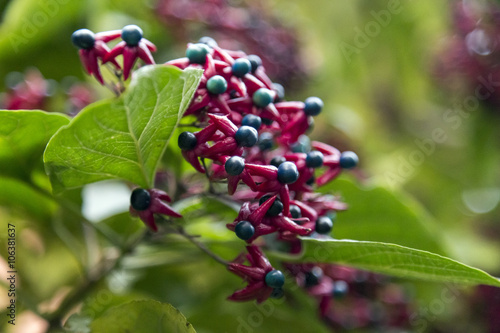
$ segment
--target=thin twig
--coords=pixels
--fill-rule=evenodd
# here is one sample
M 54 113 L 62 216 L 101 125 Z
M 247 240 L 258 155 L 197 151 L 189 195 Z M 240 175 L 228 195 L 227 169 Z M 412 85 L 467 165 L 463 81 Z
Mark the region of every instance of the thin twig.
M 191 235 L 186 232 L 182 226 L 180 226 L 176 225 L 174 231 L 185 238 L 204 252 L 212 258 L 223 265 L 226 266 L 230 263 L 216 254 L 206 247 L 206 245 L 201 242 L 200 243 L 197 239 L 198 236 Z

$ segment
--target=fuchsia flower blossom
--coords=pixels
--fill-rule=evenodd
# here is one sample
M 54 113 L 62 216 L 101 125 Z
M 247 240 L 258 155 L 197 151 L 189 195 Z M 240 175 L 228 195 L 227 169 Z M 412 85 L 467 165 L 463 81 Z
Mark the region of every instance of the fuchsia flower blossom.
M 183 216 L 176 212 L 167 204 L 163 201 L 171 202 L 171 199 L 168 194 L 163 191 L 156 189 L 147 189 L 136 188 L 132 193 L 131 199 L 130 212 L 132 216 L 139 216 L 142 221 L 152 230 L 156 232 L 158 228 L 155 222 L 154 214 L 161 214 L 178 218 Z
M 156 51 L 156 46 L 146 39 L 142 37 L 143 35 L 142 29 L 134 25 L 128 25 L 121 30 L 121 37 L 123 41 L 119 43 L 103 57 L 102 56 L 103 64 L 109 62 L 116 63 L 115 59 L 119 54 L 123 55 L 123 71 L 124 79 L 127 80 L 131 70 L 137 58 L 139 58 L 147 64 L 155 64 L 154 60 L 151 53 Z
M 128 25 L 121 30 L 117 30 L 95 34 L 91 31 L 87 29 L 81 29 L 74 32 L 72 36 L 73 44 L 80 49 L 79 54 L 83 65 L 89 75 L 93 75 L 101 84 L 105 84 L 98 63 L 99 58 L 103 64 L 110 62 L 114 65 L 116 69 L 120 70 L 121 68 L 115 58 L 122 53 L 123 57 L 123 71 L 124 79 L 127 80 L 131 70 L 137 58 L 139 58 L 147 64 L 154 64 L 154 60 L 150 52 L 156 51 L 156 47 L 149 41 L 142 37 L 142 30 L 138 27 L 134 25 Z M 112 41 L 120 37 L 124 40 L 118 43 L 112 50 L 105 44 Z
M 233 293 L 233 294 L 227 298 L 234 301 L 246 301 L 256 299 L 258 303 L 265 301 L 273 293 L 273 289 L 277 289 L 281 288 L 284 282 L 283 274 L 279 271 L 274 269 L 270 263 L 257 246 L 251 245 L 246 247 L 248 253 L 246 257 L 252 266 L 246 266 L 240 263 L 233 262 L 228 265 L 228 270 L 245 279 L 249 283 L 246 287 Z

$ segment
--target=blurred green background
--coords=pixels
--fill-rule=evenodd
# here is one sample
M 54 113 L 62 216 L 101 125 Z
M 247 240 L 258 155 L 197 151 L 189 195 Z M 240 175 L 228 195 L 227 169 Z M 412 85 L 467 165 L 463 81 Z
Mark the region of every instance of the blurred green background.
M 396 205 L 390 200 L 396 200 L 409 208 L 436 237 L 449 256 L 494 274 L 500 274 L 500 130 L 500 112 L 490 105 L 480 104 L 454 124 L 446 116 L 447 112 L 456 112 L 470 92 L 448 89 L 436 75 L 441 55 L 447 51 L 448 41 L 456 34 L 452 17 L 453 2 L 445 1 L 319 0 L 246 2 L 280 22 L 296 35 L 304 75 L 292 82 L 285 82 L 288 100 L 302 100 L 309 96 L 319 96 L 325 101 L 325 111 L 317 118 L 311 138 L 320 139 L 343 150 L 353 150 L 359 154 L 361 162 L 355 178 L 366 191 L 383 188 L 389 192 L 388 205 Z M 184 56 L 185 45 L 208 33 L 203 24 L 192 22 L 181 33 L 165 24 L 154 9 L 156 1 L 108 0 L 71 1 L 67 0 L 4 0 L 0 5 L 0 78 L 7 78 L 11 72 L 24 72 L 27 68 L 36 67 L 44 77 L 59 83 L 56 92 L 64 89 L 63 81 L 68 75 L 90 83 L 100 97 L 110 97 L 110 93 L 84 74 L 75 49 L 70 42 L 71 32 L 80 28 L 102 31 L 120 28 L 130 23 L 141 26 L 147 38 L 159 47 L 154 59 L 160 62 Z M 173 242 L 169 249 L 144 249 L 144 260 L 135 260 L 135 269 L 111 276 L 132 292 L 119 297 L 132 299 L 143 295 L 174 304 L 185 314 L 199 332 L 233 332 L 242 319 L 258 309 L 252 304 L 229 304 L 225 301 L 228 291 L 238 287 L 238 282 L 185 244 Z M 47 307 L 57 303 L 57 295 L 64 295 L 68 286 L 77 282 L 83 269 L 76 255 L 82 241 L 64 243 L 55 222 L 41 223 L 32 219 L 32 215 L 51 215 L 54 208 L 34 193 L 32 198 L 8 198 L 6 188 L 17 186 L 2 178 L 0 217 L 2 221 L 16 221 L 20 227 L 19 257 L 25 273 L 28 307 L 34 308 L 42 299 Z M 290 332 L 326 330 L 315 316 L 312 301 L 299 292 L 297 302 L 281 307 L 277 306 L 273 315 L 265 318 L 261 332 L 286 329 Z M 468 320 L 473 317 L 468 295 L 474 292 L 464 288 L 457 299 L 436 315 L 427 315 L 427 331 L 471 332 Z M 432 302 L 444 286 L 411 283 L 415 307 Z M 384 211 L 375 209 L 364 214 L 345 213 L 345 218 L 369 218 Z M 64 112 L 64 103 L 58 98 L 48 104 L 49 111 Z M 25 200 L 37 203 L 29 209 L 41 211 L 30 214 L 21 209 Z M 8 91 L 7 81 L 0 79 L 0 91 Z M 357 199 L 348 196 L 348 185 L 344 192 L 347 204 Z M 118 283 L 112 281 L 102 285 L 103 290 L 111 288 Z M 351 211 L 366 204 L 358 199 Z M 0 230 L 3 245 L 6 230 Z M 242 1 L 229 1 L 239 7 Z

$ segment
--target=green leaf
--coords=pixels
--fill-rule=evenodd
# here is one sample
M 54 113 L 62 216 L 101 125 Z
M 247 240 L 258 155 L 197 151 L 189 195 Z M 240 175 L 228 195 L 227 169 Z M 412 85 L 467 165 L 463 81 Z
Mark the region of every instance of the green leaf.
M 342 239 L 351 239 L 399 244 L 405 246 L 441 254 L 445 254 L 440 236 L 440 230 L 429 221 L 429 217 L 419 205 L 403 194 L 398 194 L 382 187 L 363 188 L 346 179 L 339 179 L 318 190 L 324 193 L 336 193 L 340 194 L 349 207 L 347 211 L 339 213 L 332 232 L 335 238 Z
M 44 157 L 47 172 L 56 191 L 80 187 L 86 184 L 107 179 L 123 179 L 147 188 L 153 187 L 153 182 L 158 163 L 181 116 L 189 104 L 201 77 L 202 70 L 188 70 L 182 71 L 174 67 L 158 65 L 159 66 L 145 66 L 136 72 L 128 89 L 121 98 L 95 103 L 85 108 L 69 125 L 58 132 L 48 144 Z
M 394 276 L 426 280 L 427 281 L 457 283 L 473 285 L 484 284 L 500 287 L 500 280 L 491 276 L 485 272 L 445 257 L 429 252 L 409 248 L 393 244 L 373 242 L 346 240 L 323 240 L 308 238 L 302 238 L 304 248 L 303 252 L 299 258 L 288 256 L 291 260 L 302 262 L 313 262 L 334 263 Z
M 181 312 L 169 304 L 150 300 L 134 301 L 129 303 L 111 308 L 102 316 L 93 321 L 91 325 L 91 331 L 95 332 L 120 333 L 125 332 L 148 333 L 152 332 L 179 333 L 189 333 L 196 332 L 190 323 L 189 323 Z
M 41 159 L 47 143 L 57 130 L 61 127 L 69 123 L 69 118 L 61 114 L 53 113 L 48 113 L 43 111 L 25 110 L 14 111 L 8 110 L 0 110 L 0 173 L 4 176 L 14 177 L 24 179 L 29 179 L 32 170 L 37 166 L 41 165 Z

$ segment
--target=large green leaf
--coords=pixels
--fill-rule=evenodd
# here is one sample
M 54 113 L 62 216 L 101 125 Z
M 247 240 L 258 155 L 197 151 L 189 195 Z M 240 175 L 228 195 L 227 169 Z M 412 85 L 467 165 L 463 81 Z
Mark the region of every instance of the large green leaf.
M 125 332 L 148 333 L 152 332 L 179 333 L 191 333 L 195 331 L 191 324 L 188 322 L 182 313 L 171 305 L 150 300 L 135 301 L 114 307 L 110 309 L 102 316 L 93 321 L 91 325 L 91 332 L 95 332 L 120 333 Z
M 339 193 L 350 208 L 347 211 L 340 213 L 332 232 L 335 238 L 341 238 L 392 243 L 441 254 L 445 253 L 443 248 L 438 229 L 429 222 L 429 216 L 414 202 L 404 195 L 392 192 L 382 187 L 362 188 L 347 179 L 340 179 L 320 189 L 324 193 Z
M 83 110 L 69 125 L 58 132 L 48 144 L 44 157 L 45 164 L 55 190 L 74 188 L 105 179 L 123 179 L 144 187 L 152 187 L 157 166 L 174 129 L 183 113 L 188 106 L 201 77 L 202 71 L 189 69 L 184 71 L 168 66 L 145 66 L 136 72 L 126 93 L 120 98 L 92 104 Z
M 0 175 L 25 179 L 30 177 L 31 171 L 37 166 L 41 165 L 41 159 L 47 143 L 55 132 L 61 127 L 69 123 L 69 118 L 61 114 L 30 110 L 22 110 L 16 111 L 4 110 L 0 110 Z
M 500 287 L 500 280 L 478 269 L 463 264 L 454 260 L 429 252 L 386 243 L 346 240 L 323 240 L 308 238 L 303 238 L 304 251 L 300 257 L 287 256 L 290 259 L 302 262 L 315 262 L 334 263 L 390 275 L 401 277 L 419 279 L 436 282 L 443 282 L 467 284 L 484 284 Z

